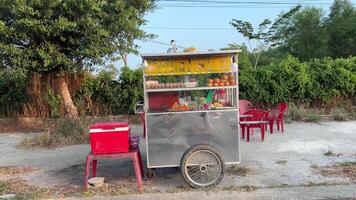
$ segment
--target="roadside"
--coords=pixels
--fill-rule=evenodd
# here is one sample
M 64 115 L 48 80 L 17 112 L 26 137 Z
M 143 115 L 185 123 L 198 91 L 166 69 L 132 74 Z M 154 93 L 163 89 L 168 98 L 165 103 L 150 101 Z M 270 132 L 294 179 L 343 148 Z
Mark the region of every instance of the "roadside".
M 220 194 L 228 199 L 241 194 L 247 198 L 253 194 L 260 195 L 264 199 L 263 192 L 271 195 L 280 190 L 293 192 L 292 188 L 332 188 L 336 187 L 346 191 L 341 194 L 352 194 L 347 192 L 349 187 L 355 185 L 355 180 L 342 173 L 336 173 L 326 174 L 321 172 L 323 167 L 337 165 L 341 163 L 351 163 L 356 162 L 356 147 L 353 143 L 356 139 L 356 121 L 346 122 L 325 122 L 321 124 L 296 122 L 286 125 L 286 133 L 275 132 L 273 135 L 267 134 L 264 142 L 260 142 L 260 135 L 258 131 L 252 136 L 251 143 L 241 142 L 241 151 L 242 159 L 241 164 L 227 171 L 225 177 L 217 187 L 209 190 L 206 195 Z M 0 134 L 0 166 L 34 167 L 36 170 L 12 176 L 24 180 L 27 185 L 52 189 L 55 197 L 76 196 L 76 198 L 84 196 L 125 195 L 111 198 L 134 198 L 137 192 L 133 168 L 130 160 L 114 161 L 104 161 L 99 163 L 98 176 L 103 176 L 107 185 L 107 189 L 82 193 L 85 157 L 90 149 L 89 145 L 74 145 L 51 149 L 41 149 L 27 150 L 16 148 L 17 144 L 27 137 L 32 137 L 38 133 L 18 134 Z M 144 190 L 142 198 L 146 197 L 155 198 L 156 192 L 161 194 L 163 200 L 165 195 L 181 197 L 190 194 L 201 193 L 187 187 L 179 171 L 175 168 L 157 170 L 157 178 L 144 181 Z M 142 131 L 142 126 L 132 125 L 132 133 L 139 136 Z M 143 140 L 140 145 L 145 161 L 145 145 Z M 315 193 L 319 198 L 324 198 L 321 191 Z M 0 176 L 0 181 L 10 177 Z M 327 195 L 325 197 L 335 198 Z M 356 197 L 356 193 L 351 195 Z
M 257 190 L 253 192 L 240 191 L 204 192 L 189 192 L 173 194 L 169 193 L 142 194 L 125 196 L 102 197 L 98 197 L 82 198 L 88 200 L 134 200 L 138 199 L 143 200 L 149 200 L 153 199 L 160 200 L 193 200 L 197 199 L 212 200 L 222 199 L 227 200 L 244 199 L 259 200 L 282 199 L 308 200 L 312 199 L 327 200 L 335 199 L 342 200 L 352 200 L 356 199 L 356 193 L 355 189 L 356 185 L 339 185 L 335 186 L 320 186 L 304 187 L 306 186 L 298 187 L 266 188 L 262 188 Z M 66 200 L 73 200 L 79 198 L 69 198 Z

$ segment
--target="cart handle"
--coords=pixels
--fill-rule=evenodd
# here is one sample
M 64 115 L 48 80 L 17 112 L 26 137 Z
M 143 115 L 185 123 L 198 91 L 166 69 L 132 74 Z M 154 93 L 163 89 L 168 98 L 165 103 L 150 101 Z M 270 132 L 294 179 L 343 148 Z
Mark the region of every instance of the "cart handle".
M 143 107 L 144 109 L 144 103 L 141 101 L 136 103 L 134 112 L 140 116 L 143 128 L 143 138 L 146 138 L 146 126 L 145 117 L 145 113 Z

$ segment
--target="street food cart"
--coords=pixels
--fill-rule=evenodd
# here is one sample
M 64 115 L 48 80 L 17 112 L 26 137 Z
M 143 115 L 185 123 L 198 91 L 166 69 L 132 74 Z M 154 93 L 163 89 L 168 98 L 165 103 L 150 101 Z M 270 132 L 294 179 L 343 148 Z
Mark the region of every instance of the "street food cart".
M 237 62 L 239 50 L 229 50 L 227 51 L 192 52 L 153 54 L 143 54 L 144 78 L 144 103 L 143 107 L 144 129 L 146 137 L 147 166 L 149 170 L 149 174 L 153 175 L 155 168 L 180 167 L 185 181 L 191 186 L 199 188 L 215 185 L 223 178 L 225 165 L 240 163 L 240 151 L 238 101 L 239 97 L 238 86 L 238 73 Z

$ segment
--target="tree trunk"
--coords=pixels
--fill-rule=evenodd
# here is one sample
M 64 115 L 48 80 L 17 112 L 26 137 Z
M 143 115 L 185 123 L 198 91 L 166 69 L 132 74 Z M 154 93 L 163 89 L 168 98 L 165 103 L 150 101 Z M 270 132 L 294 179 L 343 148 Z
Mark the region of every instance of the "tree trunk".
M 42 75 L 40 74 L 32 73 L 34 74 L 30 74 L 30 82 L 28 86 L 27 87 L 27 93 L 29 96 L 30 102 L 28 105 L 29 109 L 27 110 L 30 111 L 27 116 L 34 117 L 48 117 L 49 115 L 49 110 L 48 106 L 42 86 Z
M 256 58 L 255 56 L 255 64 L 254 67 L 256 71 L 258 64 L 261 53 L 261 51 L 260 51 L 257 56 Z
M 62 99 L 62 103 L 64 108 L 64 113 L 67 118 L 78 119 L 79 117 L 77 109 L 73 102 L 72 98 L 69 91 L 67 82 L 66 81 L 65 76 L 60 75 L 57 77 L 58 83 L 58 91 Z

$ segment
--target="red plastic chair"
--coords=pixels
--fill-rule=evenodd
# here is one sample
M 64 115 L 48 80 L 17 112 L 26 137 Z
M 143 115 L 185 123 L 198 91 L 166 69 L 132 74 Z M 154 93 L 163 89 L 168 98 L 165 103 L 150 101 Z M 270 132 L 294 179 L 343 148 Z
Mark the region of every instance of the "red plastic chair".
M 272 111 L 268 110 L 267 112 L 266 110 L 266 116 L 265 120 L 269 123 L 266 123 L 265 128 L 266 131 L 269 125 L 270 134 L 273 134 L 274 129 L 273 128 L 275 117 L 275 113 Z
M 242 139 L 244 139 L 245 135 L 245 128 L 247 128 L 247 142 L 249 142 L 250 136 L 250 129 L 256 128 L 260 128 L 261 130 L 261 140 L 264 141 L 265 131 L 265 127 L 266 123 L 269 123 L 266 120 L 266 116 L 267 112 L 264 110 L 254 109 L 256 110 L 250 110 L 245 113 L 247 115 L 251 115 L 251 117 L 245 118 L 245 120 L 239 123 L 242 129 Z
M 284 132 L 284 113 L 288 108 L 288 104 L 285 102 L 278 104 L 277 106 L 275 119 L 277 126 L 277 130 L 280 130 L 280 126 L 283 134 Z
M 239 100 L 239 111 L 240 115 L 241 115 L 245 114 L 248 110 L 253 109 L 255 108 L 253 107 L 251 102 L 246 100 Z

